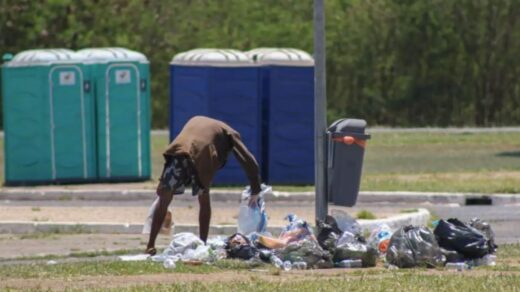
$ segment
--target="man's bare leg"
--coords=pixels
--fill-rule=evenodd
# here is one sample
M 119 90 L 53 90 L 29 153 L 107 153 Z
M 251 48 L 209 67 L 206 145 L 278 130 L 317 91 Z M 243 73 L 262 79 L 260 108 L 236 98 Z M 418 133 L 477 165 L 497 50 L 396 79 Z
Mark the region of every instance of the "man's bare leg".
M 202 241 L 206 242 L 208 236 L 211 216 L 211 204 L 210 202 L 209 191 L 204 190 L 198 197 L 199 203 L 199 235 Z
M 154 212 L 150 234 L 149 239 L 147 246 L 146 253 L 152 254 L 152 255 L 156 253 L 155 246 L 155 242 L 158 234 L 161 228 L 167 212 L 168 207 L 172 199 L 173 195 L 171 192 L 165 191 L 158 191 L 159 201 Z

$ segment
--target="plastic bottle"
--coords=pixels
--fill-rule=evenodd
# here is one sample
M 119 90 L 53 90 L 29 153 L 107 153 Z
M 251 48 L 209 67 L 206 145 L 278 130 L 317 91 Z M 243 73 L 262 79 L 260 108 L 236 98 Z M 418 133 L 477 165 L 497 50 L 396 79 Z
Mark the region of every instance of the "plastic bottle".
M 299 270 L 303 270 L 307 269 L 307 263 L 305 262 L 301 261 L 299 262 L 295 262 L 292 264 L 293 268 Z
M 270 262 L 276 267 L 280 269 L 283 268 L 284 263 L 281 259 L 274 255 L 273 254 L 270 258 Z
M 496 255 L 490 254 L 487 255 L 481 258 L 474 259 L 468 262 L 469 267 L 474 266 L 495 266 L 496 264 Z
M 356 260 L 346 259 L 348 260 L 344 260 L 337 263 L 336 264 L 337 267 L 348 268 L 361 268 L 362 266 L 362 260 Z
M 167 259 L 163 262 L 163 264 L 164 268 L 169 269 L 174 269 L 176 268 L 176 264 L 173 258 L 169 258 Z
M 461 271 L 466 270 L 468 269 L 468 265 L 466 263 L 462 262 L 458 262 L 454 263 L 447 263 L 445 267 L 447 268 L 445 269 Z
M 292 269 L 292 265 L 290 261 L 287 261 L 283 262 L 283 267 L 284 271 L 290 271 Z

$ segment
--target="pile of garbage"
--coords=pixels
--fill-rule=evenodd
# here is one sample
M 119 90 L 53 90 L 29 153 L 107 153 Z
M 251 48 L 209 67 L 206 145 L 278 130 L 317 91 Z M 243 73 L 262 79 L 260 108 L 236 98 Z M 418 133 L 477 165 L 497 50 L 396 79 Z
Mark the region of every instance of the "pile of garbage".
M 270 263 L 283 270 L 300 269 L 316 269 L 337 267 L 350 268 L 375 267 L 378 259 L 383 260 L 388 268 L 439 267 L 461 270 L 481 265 L 494 265 L 496 258 L 495 254 L 497 246 L 494 241 L 494 234 L 489 224 L 479 219 L 474 219 L 467 223 L 454 218 L 436 221 L 434 230 L 421 226 L 405 226 L 393 231 L 386 223 L 377 227 L 365 238 L 362 233 L 362 229 L 358 222 L 346 213 L 338 210 L 333 210 L 325 220 L 317 222 L 317 232 L 304 220 L 293 214 L 286 215 L 287 225 L 278 237 L 274 236 L 266 231 L 267 219 L 264 200 L 265 193 L 271 191 L 270 187 L 263 185 L 257 207 L 251 207 L 247 205 L 250 193 L 249 188 L 244 191 L 238 219 L 238 232 L 228 237 L 213 237 L 205 243 L 192 233 L 182 233 L 174 234 L 170 245 L 160 254 L 150 257 L 152 261 L 162 262 L 166 268 L 175 268 L 176 262 L 180 261 L 193 264 L 212 263 L 226 258 L 243 260 L 252 263 Z

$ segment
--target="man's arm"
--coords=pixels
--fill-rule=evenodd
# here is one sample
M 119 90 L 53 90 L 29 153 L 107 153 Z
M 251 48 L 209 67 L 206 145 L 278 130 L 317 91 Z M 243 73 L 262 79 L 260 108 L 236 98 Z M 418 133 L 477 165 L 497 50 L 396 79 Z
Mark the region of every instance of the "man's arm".
M 249 151 L 243 143 L 238 133 L 234 133 L 231 135 L 233 146 L 233 152 L 235 156 L 241 165 L 247 176 L 249 180 L 251 188 L 252 195 L 256 195 L 260 193 L 261 189 L 260 183 L 261 181 L 258 164 L 254 157 Z

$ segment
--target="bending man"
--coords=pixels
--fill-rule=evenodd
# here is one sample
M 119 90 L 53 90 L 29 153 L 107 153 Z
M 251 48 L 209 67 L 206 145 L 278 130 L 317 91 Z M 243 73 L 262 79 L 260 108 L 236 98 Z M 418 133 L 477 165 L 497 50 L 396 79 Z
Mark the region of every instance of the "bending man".
M 248 177 L 252 192 L 249 204 L 255 205 L 260 191 L 260 178 L 258 164 L 241 140 L 240 134 L 228 125 L 223 122 L 203 116 L 195 116 L 188 121 L 180 133 L 172 142 L 164 153 L 165 165 L 157 189 L 159 200 L 153 216 L 151 230 L 146 252 L 152 255 L 156 253 L 155 242 L 173 195 L 183 194 L 186 186 L 192 185 L 192 195 L 198 196 L 199 206 L 199 236 L 205 242 L 208 236 L 211 213 L 209 190 L 212 181 L 217 171 L 225 165 L 230 152 L 233 152 Z

